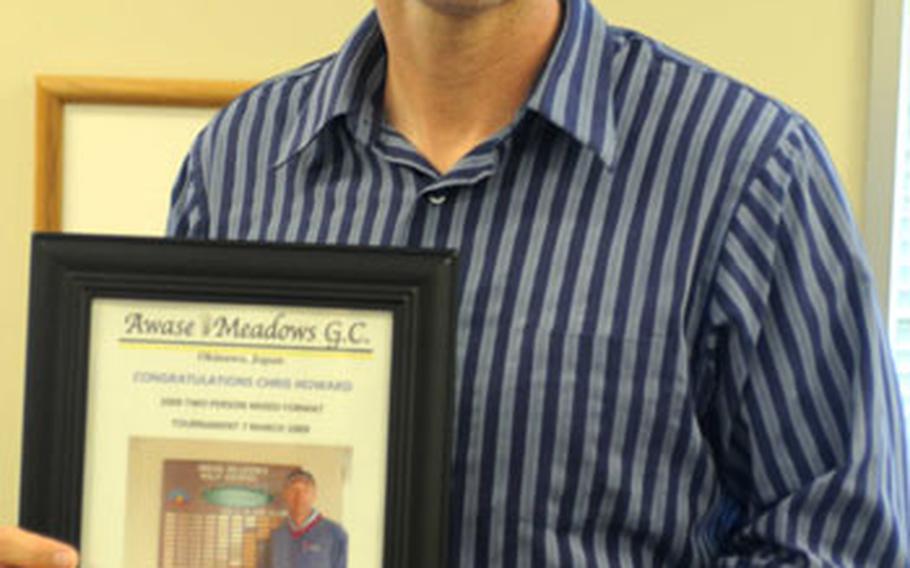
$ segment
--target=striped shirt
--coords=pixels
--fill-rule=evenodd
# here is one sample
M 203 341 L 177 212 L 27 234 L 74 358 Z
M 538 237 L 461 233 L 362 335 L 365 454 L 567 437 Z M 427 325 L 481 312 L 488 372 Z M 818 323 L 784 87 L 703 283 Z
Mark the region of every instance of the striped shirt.
M 640 34 L 608 26 L 587 0 L 565 0 L 562 30 L 541 74 L 513 122 L 441 175 L 383 119 L 382 100 L 386 52 L 374 12 L 336 54 L 265 82 L 234 101 L 201 133 L 185 160 L 172 197 L 169 234 L 189 238 L 450 248 L 461 252 L 454 432 L 450 566 L 460 568 L 745 565 L 827 565 L 910 566 L 910 489 L 903 421 L 893 365 L 879 321 L 868 267 L 839 182 L 819 138 L 803 118 L 781 104 Z

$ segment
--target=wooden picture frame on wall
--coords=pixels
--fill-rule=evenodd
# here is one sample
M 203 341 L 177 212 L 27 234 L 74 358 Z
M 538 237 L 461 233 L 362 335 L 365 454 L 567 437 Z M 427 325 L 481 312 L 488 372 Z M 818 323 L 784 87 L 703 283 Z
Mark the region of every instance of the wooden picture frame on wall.
M 64 155 L 66 151 L 64 140 L 66 106 L 70 104 L 147 107 L 159 109 L 170 108 L 220 108 L 254 85 L 252 81 L 224 81 L 44 75 L 36 78 L 35 197 L 34 230 L 55 232 L 64 230 L 63 210 L 64 196 Z

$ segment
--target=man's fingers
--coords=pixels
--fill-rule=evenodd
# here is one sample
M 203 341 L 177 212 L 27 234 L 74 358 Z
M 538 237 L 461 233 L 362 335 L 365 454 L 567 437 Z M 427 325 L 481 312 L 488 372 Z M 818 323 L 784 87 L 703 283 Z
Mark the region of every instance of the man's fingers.
M 78 562 L 78 556 L 72 548 L 65 544 L 13 527 L 0 527 L 0 567 L 5 566 L 21 568 L 54 568 L 75 567 Z

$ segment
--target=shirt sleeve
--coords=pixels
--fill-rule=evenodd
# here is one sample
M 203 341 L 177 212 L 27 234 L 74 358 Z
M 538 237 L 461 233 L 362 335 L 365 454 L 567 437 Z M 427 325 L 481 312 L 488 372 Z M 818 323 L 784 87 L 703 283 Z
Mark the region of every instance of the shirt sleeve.
M 166 229 L 167 236 L 177 238 L 194 238 L 199 239 L 207 237 L 209 232 L 209 212 L 204 181 L 200 164 L 198 147 L 201 143 L 198 139 L 183 161 L 172 190 Z
M 796 118 L 768 160 L 757 170 L 736 208 L 721 251 L 707 310 L 713 395 L 704 415 L 704 428 L 713 445 L 725 495 L 731 505 L 720 543 L 719 566 L 775 565 L 910 566 L 910 512 L 906 436 L 894 365 L 881 322 L 869 269 L 839 181 L 816 132 Z
M 273 530 L 268 541 L 267 550 L 268 564 L 268 568 L 284 568 L 282 561 L 283 552 L 277 530 Z
M 348 551 L 347 534 L 343 529 L 339 528 L 337 541 L 332 562 L 332 568 L 347 568 L 347 557 Z

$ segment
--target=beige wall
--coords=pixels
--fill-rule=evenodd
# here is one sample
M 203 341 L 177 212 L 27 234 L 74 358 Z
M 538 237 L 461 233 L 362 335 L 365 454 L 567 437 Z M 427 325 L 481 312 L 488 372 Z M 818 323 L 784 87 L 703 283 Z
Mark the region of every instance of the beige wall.
M 0 284 L 0 500 L 0 524 L 16 520 L 27 279 L 27 251 L 32 212 L 33 156 L 33 79 L 39 73 L 238 79 L 259 79 L 332 50 L 371 5 L 371 0 L 336 0 L 328 3 L 303 0 L 154 0 L 81 0 L 77 2 L 51 0 L 40 2 L 4 2 L 0 28 L 0 257 L 7 263 Z M 706 62 L 722 68 L 779 97 L 807 115 L 821 131 L 846 182 L 853 206 L 859 208 L 864 159 L 871 0 L 617 0 L 596 0 L 612 23 L 639 28 Z

